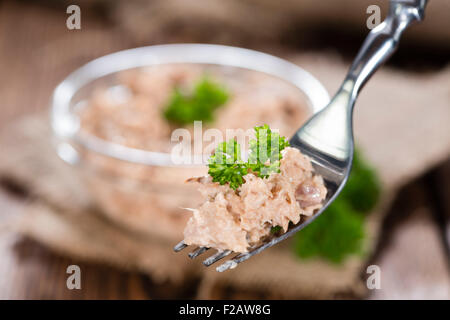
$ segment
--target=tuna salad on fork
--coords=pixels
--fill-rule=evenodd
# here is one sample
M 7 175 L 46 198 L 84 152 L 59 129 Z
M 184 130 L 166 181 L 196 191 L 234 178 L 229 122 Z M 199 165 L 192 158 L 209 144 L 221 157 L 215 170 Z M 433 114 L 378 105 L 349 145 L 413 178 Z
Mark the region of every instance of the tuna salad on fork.
M 284 137 L 280 137 L 278 133 L 272 132 L 268 126 L 255 127 L 255 139 L 249 141 L 248 161 L 241 160 L 240 145 L 234 140 L 221 143 L 210 159 L 208 176 L 192 178 L 187 182 L 198 184 L 200 192 L 205 199 L 198 209 L 192 209 L 193 213 L 184 231 L 184 244 L 218 249 L 220 251 L 230 250 L 235 252 L 244 253 L 268 237 L 274 232 L 287 232 L 290 223 L 297 224 L 303 216 L 308 217 L 321 208 L 327 192 L 322 177 L 316 174 L 308 157 L 301 154 L 299 150 L 291 147 Z

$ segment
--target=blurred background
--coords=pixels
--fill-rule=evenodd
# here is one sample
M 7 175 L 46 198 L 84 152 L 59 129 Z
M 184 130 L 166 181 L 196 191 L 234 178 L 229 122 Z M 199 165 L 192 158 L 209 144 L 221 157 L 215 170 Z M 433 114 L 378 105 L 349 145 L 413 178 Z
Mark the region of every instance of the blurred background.
M 359 0 L 324 1 L 302 0 L 148 0 L 80 0 L 75 3 L 61 0 L 0 1 L 0 207 L 0 299 L 75 299 L 278 298 L 450 299 L 450 125 L 450 2 L 443 0 L 430 1 L 424 22 L 407 31 L 396 54 L 368 84 L 357 103 L 355 114 L 355 136 L 362 153 L 378 177 L 381 193 L 377 204 L 365 221 L 365 252 L 331 263 L 325 256 L 299 257 L 291 244 L 272 249 L 230 272 L 218 274 L 173 253 L 168 248 L 175 243 L 160 244 L 160 240 L 140 237 L 107 219 L 95 208 L 85 216 L 81 196 L 71 199 L 71 176 L 63 170 L 51 171 L 60 165 L 50 161 L 47 168 L 36 160 L 39 153 L 52 153 L 50 139 L 33 140 L 45 127 L 50 97 L 54 87 L 72 71 L 93 59 L 119 50 L 161 43 L 209 43 L 230 45 L 254 49 L 280 56 L 299 65 L 314 75 L 333 95 L 367 33 L 367 6 L 378 4 L 384 18 L 389 1 Z M 68 265 L 79 265 L 82 273 L 82 290 L 68 290 L 66 285 Z M 77 4 L 81 9 L 81 30 L 67 30 L 67 6 Z M 378 265 L 381 271 L 381 289 L 369 290 L 366 285 L 368 265 Z M 274 271 L 263 266 L 276 263 L 280 266 Z

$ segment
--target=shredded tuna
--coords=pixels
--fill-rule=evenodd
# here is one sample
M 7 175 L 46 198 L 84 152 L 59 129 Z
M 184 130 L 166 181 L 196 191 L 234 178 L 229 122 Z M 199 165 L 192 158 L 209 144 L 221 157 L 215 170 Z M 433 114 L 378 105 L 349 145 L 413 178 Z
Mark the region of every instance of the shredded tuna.
M 296 149 L 288 147 L 283 152 L 280 168 L 280 173 L 273 174 L 267 179 L 263 179 L 251 174 L 244 176 L 245 183 L 235 191 L 225 185 L 221 185 L 212 181 L 211 177 L 191 178 L 189 182 L 199 183 L 199 191 L 206 200 L 194 213 L 188 222 L 184 232 L 184 240 L 186 244 L 211 247 L 221 250 L 231 250 L 237 252 L 247 252 L 249 248 L 270 235 L 270 231 L 273 226 L 279 226 L 286 232 L 291 222 L 295 224 L 300 221 L 301 215 L 310 216 L 321 207 L 327 193 L 322 177 L 314 174 L 310 160 Z

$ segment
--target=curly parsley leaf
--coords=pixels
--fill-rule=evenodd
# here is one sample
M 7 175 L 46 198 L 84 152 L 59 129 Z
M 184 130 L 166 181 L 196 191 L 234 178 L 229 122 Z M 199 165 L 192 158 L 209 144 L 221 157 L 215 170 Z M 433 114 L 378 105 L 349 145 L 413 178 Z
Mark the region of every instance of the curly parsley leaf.
M 228 92 L 221 86 L 213 82 L 205 77 L 195 85 L 193 92 L 187 95 L 182 93 L 179 88 L 175 88 L 163 113 L 165 118 L 172 123 L 179 125 L 183 125 L 198 121 L 210 122 L 214 120 L 214 112 L 228 100 L 229 96 Z
M 272 131 L 266 123 L 265 125 L 254 128 L 256 138 L 249 141 L 249 149 L 248 168 L 252 170 L 253 173 L 262 178 L 267 178 L 273 173 L 280 173 L 280 161 L 282 157 L 281 151 L 286 148 L 289 144 L 285 137 L 281 137 L 278 133 Z
M 221 143 L 209 160 L 209 169 L 208 173 L 212 177 L 214 182 L 218 182 L 222 185 L 229 183 L 231 188 L 235 190 L 243 183 L 243 176 L 251 172 L 257 176 L 263 178 L 268 178 L 270 174 L 280 172 L 280 161 L 282 157 L 281 151 L 290 144 L 285 137 L 281 137 L 278 133 L 272 132 L 268 125 L 266 125 L 254 128 L 256 138 L 249 141 L 250 148 L 248 162 L 242 162 L 240 151 L 241 147 L 236 140 Z
M 376 204 L 379 198 L 381 189 L 379 180 L 374 169 L 368 165 L 366 161 L 362 158 L 361 153 L 357 151 L 354 155 L 352 169 L 350 176 L 345 187 L 339 196 L 346 199 L 350 204 L 354 210 L 364 213 L 369 212 Z
M 248 172 L 245 164 L 241 158 L 240 146 L 235 139 L 229 141 L 220 143 L 214 154 L 209 158 L 209 169 L 208 174 L 213 178 L 213 182 L 218 182 L 222 185 L 229 183 L 230 187 L 235 190 L 241 185 L 243 184 L 243 176 Z

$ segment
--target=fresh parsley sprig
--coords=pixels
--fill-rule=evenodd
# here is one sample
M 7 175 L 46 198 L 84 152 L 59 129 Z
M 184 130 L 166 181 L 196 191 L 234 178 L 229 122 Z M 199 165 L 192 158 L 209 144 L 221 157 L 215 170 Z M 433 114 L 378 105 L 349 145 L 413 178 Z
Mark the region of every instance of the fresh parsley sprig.
M 247 174 L 247 169 L 246 164 L 242 161 L 240 147 L 236 140 L 231 140 L 228 142 L 224 142 L 220 143 L 214 154 L 209 158 L 209 170 L 208 172 L 213 179 L 213 182 L 218 182 L 222 185 L 229 183 L 230 187 L 235 190 L 241 185 L 243 184 L 243 176 Z
M 228 92 L 220 85 L 211 81 L 209 78 L 205 77 L 196 84 L 192 93 L 190 94 L 185 94 L 181 92 L 179 88 L 175 88 L 163 113 L 164 117 L 171 123 L 179 125 L 185 125 L 197 121 L 212 122 L 214 119 L 214 111 L 225 104 L 229 97 Z
M 252 170 L 253 173 L 262 178 L 268 178 L 273 173 L 280 173 L 280 161 L 282 157 L 281 153 L 289 144 L 285 137 L 281 137 L 279 133 L 273 132 L 271 130 L 267 124 L 254 128 L 256 139 L 249 141 L 249 149 L 248 168 Z
M 229 183 L 230 188 L 235 190 L 243 184 L 243 176 L 249 173 L 252 173 L 261 178 L 268 178 L 271 173 L 280 173 L 280 161 L 282 157 L 281 151 L 286 148 L 289 144 L 285 137 L 281 137 L 278 133 L 272 131 L 266 123 L 266 125 L 254 127 L 256 139 L 249 140 L 249 156 L 246 163 L 241 158 L 241 146 L 233 139 L 227 142 L 221 142 L 213 155 L 209 158 L 209 169 L 208 173 L 212 177 L 214 182 L 218 182 L 222 185 Z

